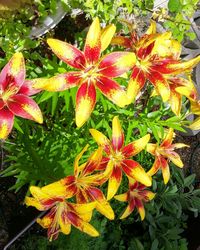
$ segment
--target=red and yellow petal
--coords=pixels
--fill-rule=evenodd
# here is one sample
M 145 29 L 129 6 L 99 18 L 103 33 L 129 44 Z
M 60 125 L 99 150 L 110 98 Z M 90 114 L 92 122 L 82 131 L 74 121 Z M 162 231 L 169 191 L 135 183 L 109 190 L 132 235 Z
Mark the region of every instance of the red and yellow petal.
M 47 42 L 49 46 L 50 46 L 52 50 L 56 55 L 57 57 L 69 65 L 75 68 L 79 69 L 83 69 L 85 66 L 86 62 L 84 54 L 78 49 L 70 44 L 67 43 L 56 39 L 48 39 Z
M 148 143 L 146 147 L 146 151 L 153 155 L 155 155 L 157 146 L 156 144 Z
M 194 101 L 190 100 L 190 104 L 191 104 L 190 108 L 192 113 L 198 115 L 200 115 L 200 101 Z
M 156 194 L 148 190 L 143 190 L 142 195 L 143 196 L 145 201 L 149 201 L 153 199 L 154 198 Z
M 102 76 L 98 76 L 96 83 L 96 85 L 98 88 L 107 98 L 120 107 L 123 107 L 128 104 L 126 92 L 123 87 L 122 87 L 115 81 L 106 77 Z
M 135 199 L 130 199 L 129 203 L 127 207 L 121 216 L 120 219 L 125 219 L 126 218 L 134 211 L 135 207 Z
M 87 144 L 76 157 L 74 163 L 74 173 L 76 177 L 77 177 L 77 176 L 79 172 L 79 161 L 84 153 L 85 152 L 86 152 L 89 146 L 89 144 Z
M 83 82 L 85 83 L 82 83 L 78 90 L 76 97 L 76 119 L 75 117 L 77 127 L 81 127 L 89 118 L 94 108 L 96 101 L 96 92 L 94 84 L 91 82 L 92 83 L 87 82 Z
M 95 187 L 89 187 L 87 190 L 88 193 L 92 201 L 96 201 L 96 207 L 97 211 L 98 211 L 106 217 L 111 220 L 115 219 L 114 218 L 114 214 L 113 210 L 110 205 L 108 201 L 106 199 L 102 191 L 99 189 Z
M 94 202 L 89 202 L 82 204 L 68 203 L 68 205 L 73 207 L 73 209 L 80 218 L 85 221 L 88 222 L 90 221 L 92 217 L 92 213 L 94 209 L 95 209 L 97 204 L 95 200 Z
M 84 189 L 78 189 L 77 193 L 76 194 L 76 201 L 78 204 L 82 204 L 87 203 L 90 201 L 88 195 Z
M 167 184 L 170 178 L 170 171 L 169 166 L 167 160 L 166 160 L 163 158 L 161 158 L 161 166 L 163 178 L 165 184 Z
M 188 61 L 179 62 L 174 64 L 170 64 L 166 67 L 170 70 L 174 72 L 171 73 L 175 74 L 179 74 L 184 72 L 185 71 L 191 71 L 200 61 L 200 55 Z
M 116 115 L 113 119 L 112 124 L 112 143 L 114 150 L 115 150 L 119 151 L 123 145 L 124 141 L 124 134 L 120 124 L 120 122 L 117 116 Z
M 6 140 L 5 139 L 7 138 L 13 127 L 14 120 L 14 116 L 12 112 L 6 108 L 4 108 L 0 110 L 0 139 Z
M 171 107 L 173 113 L 177 115 L 178 117 L 180 114 L 182 103 L 182 95 L 180 94 L 176 91 L 170 87 L 170 97 L 169 101 L 168 101 Z
M 99 234 L 95 228 L 87 222 L 86 222 L 78 216 L 78 215 L 73 212 L 68 212 L 67 214 L 67 218 L 70 223 L 75 227 L 81 231 L 84 232 L 89 235 L 93 237 L 95 237 L 99 236 Z
M 131 48 L 132 46 L 132 42 L 130 38 L 122 36 L 116 36 L 118 37 L 114 37 L 111 42 L 112 45 L 117 45 L 127 48 Z
M 121 183 L 122 177 L 122 171 L 120 167 L 115 165 L 113 168 L 113 169 L 108 181 L 107 200 L 109 200 L 116 194 Z
M 38 79 L 29 80 L 25 80 L 23 84 L 19 90 L 18 94 L 21 94 L 29 96 L 34 95 L 38 93 L 44 89 L 42 88 L 46 85 L 47 79 L 43 78 L 36 78 Z
M 152 184 L 152 180 L 151 178 L 145 171 L 139 163 L 133 160 L 127 159 L 129 160 L 123 160 L 122 165 L 121 165 L 123 169 L 127 176 L 132 178 L 145 185 L 146 186 L 151 186 Z
M 167 147 L 171 145 L 173 140 L 174 135 L 174 131 L 173 128 L 169 128 L 169 129 L 165 138 L 160 146 L 161 147 Z
M 143 137 L 131 143 L 126 146 L 124 146 L 122 150 L 122 154 L 127 158 L 129 158 L 133 156 L 134 156 L 140 152 L 146 147 L 148 142 L 150 139 L 150 134 L 148 134 Z
M 141 200 L 137 199 L 135 199 L 135 206 L 136 206 L 141 218 L 141 220 L 144 220 L 145 216 L 145 211 L 144 206 Z
M 103 147 L 106 153 L 109 154 L 111 149 L 110 140 L 102 133 L 95 129 L 91 129 L 89 130 L 93 138 L 97 143 L 98 145 Z
M 101 52 L 105 50 L 109 45 L 110 44 L 112 39 L 114 35 L 116 30 L 116 26 L 112 24 L 109 25 L 105 27 L 105 28 L 101 30 Z
M 52 183 L 42 187 L 41 190 L 43 192 L 51 197 L 57 196 L 58 197 L 65 197 L 66 199 L 69 198 L 73 197 L 75 195 L 77 191 L 76 182 L 76 180 L 74 176 L 68 176 L 64 178 Z
M 12 91 L 14 95 L 16 93 L 17 93 L 20 88 L 22 85 L 25 79 L 25 64 L 23 55 L 19 52 L 16 52 L 2 70 L 0 74 L 0 89 L 2 92 L 7 91 Z
M 183 168 L 184 165 L 179 155 L 175 152 L 172 153 L 170 154 L 171 153 L 167 154 L 169 153 L 164 154 L 162 154 L 166 157 L 176 165 L 177 167 L 182 168 Z
M 85 57 L 87 61 L 90 65 L 91 62 L 93 64 L 97 62 L 100 56 L 101 50 L 101 31 L 99 19 L 96 17 L 92 23 L 87 34 L 84 50 Z
M 12 99 L 7 102 L 7 104 L 10 110 L 17 116 L 19 116 L 23 118 L 33 120 L 39 123 L 43 123 L 43 119 L 41 111 L 39 107 L 36 103 L 35 101 L 34 101 L 29 97 L 22 94 L 16 94 L 16 95 L 12 97 Z
M 52 207 L 58 202 L 62 202 L 65 197 L 63 196 L 61 196 L 54 194 L 55 195 L 49 194 L 45 192 L 40 188 L 35 186 L 31 186 L 30 189 L 30 191 L 33 196 L 33 198 L 31 197 L 26 197 L 25 202 L 27 206 L 33 206 L 37 208 L 37 209 L 43 211 L 41 210 L 46 210 Z M 55 192 L 56 194 L 56 191 Z
M 81 80 L 80 73 L 78 72 L 67 72 L 69 73 L 60 74 L 50 78 L 45 82 L 45 84 L 42 89 L 45 90 L 53 92 L 64 91 L 64 90 L 72 88 L 76 86 L 80 83 L 80 78 Z
M 123 74 L 129 70 L 135 65 L 136 61 L 136 57 L 134 53 L 130 52 L 113 52 L 103 57 L 99 64 L 99 73 L 103 74 L 104 76 L 111 77 L 117 77 Z
M 119 201 L 123 202 L 128 201 L 129 196 L 128 193 L 128 192 L 118 195 L 115 195 L 114 198 Z
M 87 175 L 93 172 L 97 169 L 101 162 L 102 158 L 103 148 L 101 147 L 99 147 L 90 157 L 85 166 L 82 172 L 82 175 Z
M 130 103 L 134 101 L 140 90 L 144 87 L 146 80 L 144 72 L 139 68 L 138 67 L 134 67 L 133 72 L 132 72 L 130 80 L 128 84 L 127 91 L 127 98 L 131 101 L 129 101 Z
M 158 171 L 161 167 L 161 162 L 160 157 L 156 157 L 154 163 L 152 167 L 147 173 L 149 176 L 152 176 L 158 172 Z
M 194 84 L 191 79 L 190 77 L 189 80 L 188 80 L 184 78 L 178 77 L 180 78 L 173 78 L 169 80 L 173 82 L 171 83 L 175 83 L 177 87 L 175 87 L 175 91 L 182 95 L 186 96 L 189 99 L 193 101 L 195 101 L 197 98 L 198 94 L 195 86 L 194 85 Z
M 167 101 L 170 99 L 170 88 L 168 83 L 164 77 L 158 72 L 154 71 L 152 71 L 151 74 L 148 74 L 148 78 L 151 83 L 153 84 L 156 89 L 156 90 L 160 95 L 165 103 Z

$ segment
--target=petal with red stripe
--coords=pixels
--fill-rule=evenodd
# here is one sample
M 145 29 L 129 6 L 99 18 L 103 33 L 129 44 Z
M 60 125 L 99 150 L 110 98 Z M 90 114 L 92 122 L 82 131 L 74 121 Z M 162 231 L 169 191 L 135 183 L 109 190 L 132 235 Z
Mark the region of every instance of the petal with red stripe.
M 171 107 L 173 113 L 177 115 L 178 117 L 180 114 L 182 103 L 182 95 L 177 92 L 174 88 L 170 86 L 170 97 L 169 101 L 168 101 Z
M 122 36 L 116 36 L 118 37 L 114 37 L 111 42 L 112 45 L 117 45 L 127 48 L 131 48 L 132 46 L 132 42 L 130 38 Z
M 135 199 L 131 198 L 127 207 L 121 216 L 120 219 L 125 219 L 126 218 L 134 211 L 135 207 Z
M 122 177 L 122 171 L 120 167 L 115 165 L 113 168 L 113 169 L 108 182 L 107 199 L 108 200 L 109 200 L 116 194 L 121 183 Z
M 76 86 L 80 83 L 80 78 L 81 80 L 80 73 L 78 72 L 67 72 L 69 73 L 60 74 L 52 77 L 48 79 L 42 89 L 45 90 L 53 92 L 62 91 L 66 90 L 67 89 L 72 88 Z
M 167 162 L 168 161 L 164 159 L 166 158 L 161 157 L 160 161 L 161 165 L 162 172 L 164 183 L 167 184 L 170 178 L 170 171 L 169 166 Z
M 98 77 L 96 80 L 96 85 L 98 88 L 107 98 L 120 107 L 123 107 L 128 104 L 127 99 L 126 91 L 116 82 L 113 80 L 103 76 L 98 76 Z
M 141 218 L 141 220 L 144 220 L 145 216 L 145 211 L 144 206 L 141 200 L 137 199 L 135 199 L 135 205 L 137 208 Z
M 87 162 L 87 163 L 83 170 L 82 175 L 87 175 L 93 172 L 97 169 L 101 162 L 102 158 L 102 151 L 103 151 L 102 147 L 100 147 L 92 154 Z
M 144 72 L 139 68 L 138 67 L 134 67 L 133 71 L 131 75 L 130 81 L 129 81 L 127 89 L 127 97 L 130 101 L 130 103 L 134 101 L 140 90 L 144 87 L 146 80 Z
M 111 149 L 110 140 L 102 133 L 95 129 L 91 129 L 89 130 L 92 136 L 99 146 L 102 146 L 107 154 L 109 154 Z
M 163 147 L 167 147 L 171 145 L 173 140 L 174 135 L 174 131 L 173 128 L 169 128 L 169 129 L 166 136 L 165 137 L 165 138 L 160 146 Z
M 158 171 L 161 167 L 161 162 L 160 157 L 156 157 L 154 163 L 152 167 L 147 173 L 148 175 L 152 176 L 158 172 Z
M 82 69 L 84 68 L 86 63 L 84 55 L 80 50 L 70 44 L 67 43 L 56 39 L 48 39 L 47 42 L 49 46 L 50 46 L 52 50 L 56 55 L 57 57 L 69 65 L 73 67 L 78 69 Z
M 78 90 L 76 97 L 76 123 L 77 127 L 81 127 L 89 118 L 94 108 L 96 101 L 96 92 L 94 84 L 91 82 L 92 83 L 87 82 L 83 82 L 85 83 L 82 83 Z
M 133 160 L 127 159 L 129 160 L 123 160 L 122 165 L 121 165 L 123 169 L 127 176 L 132 178 L 145 185 L 146 186 L 151 186 L 152 184 L 152 180 L 151 178 L 145 171 L 139 163 Z
M 92 201 L 96 201 L 96 207 L 97 211 L 98 211 L 106 217 L 111 220 L 115 219 L 114 218 L 114 213 L 109 203 L 106 199 L 102 191 L 99 189 L 95 187 L 89 187 L 87 190 Z
M 123 147 L 122 152 L 122 153 L 126 158 L 130 158 L 130 157 L 134 156 L 140 152 L 145 148 L 147 144 L 150 139 L 150 134 L 148 134 L 143 137 L 129 144 L 128 145 Z
M 114 150 L 115 150 L 119 151 L 123 145 L 124 141 L 124 134 L 120 124 L 120 122 L 117 116 L 116 115 L 113 119 L 112 124 L 112 143 Z
M 6 108 L 4 108 L 0 110 L 0 139 L 6 139 L 9 134 L 11 131 L 13 127 L 14 120 L 14 116 L 12 112 L 11 112 Z
M 88 63 L 92 63 L 93 64 L 97 62 L 100 56 L 101 50 L 101 32 L 100 23 L 98 18 L 95 18 L 91 25 L 87 34 L 84 50 L 85 57 Z
M 136 57 L 134 53 L 130 52 L 113 52 L 103 57 L 99 64 L 99 73 L 103 74 L 104 76 L 111 77 L 117 77 L 123 74 L 129 70 L 135 65 L 136 61 Z
M 10 110 L 17 116 L 19 116 L 23 118 L 33 120 L 39 123 L 43 123 L 43 119 L 41 111 L 39 107 L 36 103 L 37 102 L 33 101 L 30 97 L 20 94 L 18 94 L 14 96 L 13 95 L 12 99 L 7 102 L 7 104 Z
M 9 91 L 13 93 L 13 94 L 17 93 L 19 89 L 22 85 L 25 79 L 25 64 L 24 59 L 22 53 L 18 52 L 13 55 L 13 56 L 5 66 L 2 70 L 0 74 L 0 89 L 2 92 L 7 91 L 5 92 Z
M 164 77 L 160 73 L 155 71 L 156 72 L 152 71 L 151 74 L 148 74 L 148 78 L 151 83 L 153 84 L 156 89 L 156 90 L 161 96 L 164 102 L 168 101 L 170 97 L 170 89 L 169 85 Z
M 39 93 L 41 90 L 42 92 L 43 85 L 44 87 L 47 81 L 47 79 L 43 78 L 39 78 L 37 79 L 29 80 L 25 80 L 23 84 L 19 90 L 18 94 L 21 94 L 29 96 Z
M 71 211 L 70 211 L 66 213 L 67 218 L 70 223 L 75 227 L 81 231 L 86 233 L 93 237 L 95 237 L 99 236 L 99 234 L 94 227 L 87 222 L 86 222 L 82 219 L 75 213 Z

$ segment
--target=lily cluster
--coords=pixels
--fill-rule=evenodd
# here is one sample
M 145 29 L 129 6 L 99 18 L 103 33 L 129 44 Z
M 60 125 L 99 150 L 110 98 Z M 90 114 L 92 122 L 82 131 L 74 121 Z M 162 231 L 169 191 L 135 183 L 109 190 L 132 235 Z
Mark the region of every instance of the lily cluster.
M 195 86 L 188 75 L 192 69 L 200 60 L 200 56 L 186 62 L 180 59 L 181 47 L 177 41 L 173 40 L 169 31 L 162 34 L 156 32 L 156 26 L 153 21 L 146 33 L 140 38 L 131 25 L 127 23 L 130 30 L 130 36 L 114 36 L 116 28 L 111 24 L 102 29 L 98 18 L 95 18 L 88 31 L 83 52 L 68 43 L 53 39 L 47 41 L 53 52 L 63 61 L 73 68 L 73 71 L 55 75 L 50 78 L 41 79 L 25 80 L 25 65 L 22 53 L 16 53 L 3 69 L 0 75 L 0 139 L 6 139 L 12 129 L 15 115 L 41 123 L 43 120 L 41 112 L 36 102 L 29 97 L 43 90 L 50 91 L 63 91 L 73 87 L 78 87 L 76 98 L 76 124 L 79 128 L 88 120 L 95 106 L 96 100 L 96 90 L 98 90 L 112 102 L 122 108 L 133 103 L 140 91 L 150 82 L 154 88 L 153 94 L 160 95 L 163 101 L 169 103 L 172 110 L 176 115 L 180 115 L 183 95 L 189 99 L 191 104 L 191 112 L 200 116 L 200 104 Z M 97 129 L 90 129 L 90 133 L 99 146 L 84 164 L 78 164 L 88 147 L 87 145 L 74 160 L 74 174 L 43 187 L 30 186 L 31 197 L 26 197 L 25 202 L 28 206 L 33 206 L 42 211 L 47 211 L 44 217 L 37 220 L 41 226 L 48 229 L 48 238 L 52 240 L 57 238 L 59 233 L 69 234 L 73 226 L 94 237 L 100 235 L 90 223 L 93 211 L 95 209 L 110 220 L 114 219 L 114 212 L 109 202 L 113 197 L 120 201 L 128 202 L 128 206 L 122 214 L 121 219 L 127 218 L 136 207 L 142 220 L 145 218 L 145 211 L 144 204 L 154 198 L 155 194 L 148 189 L 152 184 L 152 176 L 161 170 L 163 175 L 164 183 L 168 183 L 170 176 L 169 161 L 182 169 L 183 165 L 179 155 L 173 150 L 187 145 L 179 143 L 172 144 L 174 135 L 173 129 L 169 129 L 160 145 L 150 143 L 150 133 L 124 146 L 124 134 L 119 119 L 115 116 L 112 122 L 112 138 L 108 138 Z M 155 157 L 155 162 L 148 172 L 133 158 L 143 150 L 145 150 Z M 118 51 L 101 56 L 110 43 L 125 47 L 127 51 Z M 127 89 L 119 84 L 114 78 L 119 77 L 130 72 L 130 79 L 127 85 Z M 129 186 L 128 191 L 122 194 L 117 194 L 123 178 L 128 178 Z M 194 129 L 200 129 L 200 118 L 197 118 L 190 127 Z M 107 182 L 107 197 L 102 191 L 101 186 Z
M 64 62 L 76 70 L 74 71 L 58 74 L 48 79 L 41 79 L 25 80 L 25 65 L 23 56 L 20 52 L 14 55 L 3 69 L 0 75 L 0 139 L 6 139 L 12 129 L 15 115 L 41 123 L 43 122 L 42 114 L 38 106 L 29 96 L 36 94 L 42 90 L 51 91 L 63 91 L 70 88 L 78 87 L 76 98 L 76 124 L 79 128 L 88 120 L 95 106 L 96 100 L 96 88 L 111 101 L 120 107 L 124 107 L 132 103 L 135 99 L 137 95 L 145 85 L 150 82 L 155 87 L 154 94 L 161 95 L 163 101 L 169 103 L 173 112 L 177 115 L 180 115 L 182 103 L 182 96 L 187 97 L 191 103 L 191 110 L 194 114 L 199 115 L 200 109 L 197 92 L 194 85 L 191 80 L 186 77 L 197 64 L 200 60 L 200 56 L 185 62 L 180 59 L 181 46 L 177 41 L 172 39 L 170 31 L 162 34 L 156 32 L 156 25 L 153 20 L 150 26 L 146 33 L 140 38 L 127 21 L 130 32 L 130 37 L 122 36 L 114 36 L 116 28 L 112 23 L 101 30 L 99 19 L 95 18 L 89 29 L 86 40 L 83 52 L 70 44 L 56 39 L 48 39 L 47 42 L 54 53 Z M 128 85 L 126 90 L 124 86 L 119 85 L 113 78 L 119 77 L 130 71 L 132 71 Z M 113 52 L 100 57 L 110 43 L 125 47 L 127 51 L 121 51 Z M 196 130 L 200 128 L 200 120 L 198 117 L 190 127 Z M 185 73 L 185 77 L 181 76 Z
M 112 132 L 112 137 L 110 140 L 100 132 L 94 129 L 89 130 L 91 134 L 100 147 L 92 154 L 86 162 L 80 165 L 79 162 L 82 156 L 87 149 L 88 145 L 84 148 L 76 158 L 74 162 L 74 174 L 54 183 L 48 185 L 41 188 L 33 186 L 30 187 L 30 191 L 33 197 L 26 197 L 25 202 L 27 206 L 33 206 L 42 211 L 50 210 L 43 218 L 37 220 L 41 226 L 48 229 L 48 236 L 49 240 L 56 239 L 59 233 L 69 234 L 71 229 L 71 225 L 88 234 L 95 237 L 99 235 L 98 233 L 89 223 L 92 217 L 92 211 L 95 209 L 110 220 L 115 218 L 114 212 L 109 202 L 113 197 L 118 200 L 124 202 L 128 202 L 128 206 L 123 213 L 120 218 L 123 219 L 130 215 L 136 207 L 140 215 L 142 221 L 145 217 L 145 212 L 144 203 L 148 202 L 154 198 L 155 193 L 147 189 L 152 185 L 152 176 L 160 169 L 162 169 L 165 185 L 168 181 L 170 176 L 168 162 L 171 161 L 179 167 L 183 167 L 183 164 L 178 154 L 173 150 L 187 145 L 179 143 L 172 144 L 174 134 L 172 129 L 169 130 L 163 142 L 159 145 L 149 143 L 150 138 L 149 134 L 124 146 L 124 135 L 118 118 L 116 115 L 113 119 Z M 149 152 L 155 155 L 155 162 L 150 170 L 146 173 L 143 167 L 136 161 L 131 158 L 145 149 Z M 116 195 L 121 183 L 123 174 L 128 177 L 129 183 L 129 188 L 127 192 L 122 194 Z M 105 182 L 108 182 L 107 195 L 107 199 L 100 188 Z M 77 203 L 71 203 L 71 198 Z

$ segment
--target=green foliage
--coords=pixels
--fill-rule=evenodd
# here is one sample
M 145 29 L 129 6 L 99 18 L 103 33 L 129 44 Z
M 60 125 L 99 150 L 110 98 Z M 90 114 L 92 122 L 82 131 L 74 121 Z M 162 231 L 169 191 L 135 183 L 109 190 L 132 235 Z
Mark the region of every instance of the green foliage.
M 192 40 L 195 39 L 195 34 L 192 32 L 188 32 L 190 28 L 191 25 L 190 18 L 192 18 L 196 9 L 197 9 L 197 5 L 198 1 L 196 0 L 189 1 L 187 0 L 169 0 L 168 4 L 169 14 L 169 19 L 164 22 L 164 26 L 172 31 L 174 38 L 178 40 L 178 41 L 182 41 L 184 37 L 187 37 Z

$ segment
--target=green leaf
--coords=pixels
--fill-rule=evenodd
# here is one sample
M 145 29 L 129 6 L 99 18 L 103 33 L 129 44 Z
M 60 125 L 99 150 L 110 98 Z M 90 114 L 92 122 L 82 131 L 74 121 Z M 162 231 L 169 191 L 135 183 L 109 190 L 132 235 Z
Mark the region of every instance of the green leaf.
M 158 249 L 159 241 L 157 239 L 153 239 L 155 240 L 153 241 L 151 246 L 151 250 L 157 250 Z
M 169 0 L 168 5 L 169 11 L 172 12 L 178 12 L 181 8 L 181 2 L 178 0 Z
M 196 176 L 197 175 L 193 174 L 189 176 L 184 179 L 184 185 L 185 187 L 189 187 L 195 180 Z

